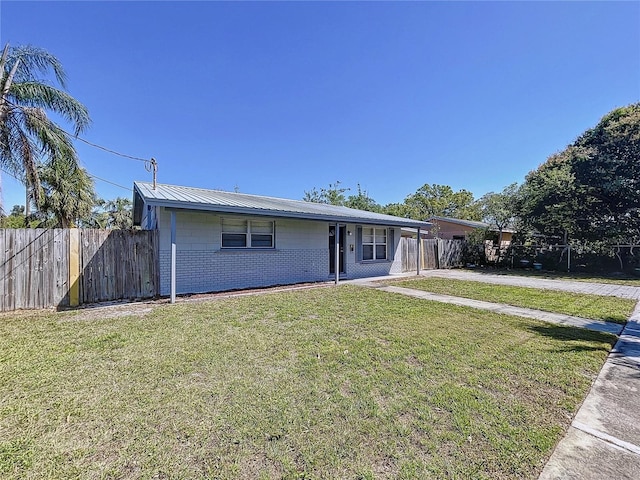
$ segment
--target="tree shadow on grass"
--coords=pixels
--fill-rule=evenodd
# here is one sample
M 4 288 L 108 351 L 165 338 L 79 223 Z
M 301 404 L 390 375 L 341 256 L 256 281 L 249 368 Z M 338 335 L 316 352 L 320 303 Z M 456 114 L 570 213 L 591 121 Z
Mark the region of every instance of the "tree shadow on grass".
M 600 351 L 609 352 L 615 344 L 617 340 L 616 336 L 608 333 L 593 331 L 575 327 L 561 325 L 547 324 L 539 324 L 528 327 L 529 330 L 543 336 L 562 341 L 567 342 L 563 348 L 556 350 L 565 352 L 568 351 Z M 607 347 L 603 344 L 609 345 Z
M 627 319 L 621 316 L 607 316 L 603 318 L 600 320 L 607 322 L 615 323 L 619 325 L 625 325 Z

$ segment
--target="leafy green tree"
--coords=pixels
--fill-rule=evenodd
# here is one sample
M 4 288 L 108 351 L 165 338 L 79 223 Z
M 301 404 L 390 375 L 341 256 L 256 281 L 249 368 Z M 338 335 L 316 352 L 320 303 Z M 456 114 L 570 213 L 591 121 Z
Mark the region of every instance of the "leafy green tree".
M 410 218 L 409 208 L 403 203 L 395 203 L 391 203 L 386 205 L 381 208 L 381 213 L 401 217 Z
M 578 225 L 581 237 L 592 240 L 608 238 L 614 241 L 627 242 L 640 239 L 640 102 L 609 112 L 593 129 L 589 129 L 577 139 L 570 160 L 576 183 L 580 186 L 579 221 Z
M 589 129 L 565 150 L 552 156 L 536 170 L 528 174 L 523 185 L 518 205 L 519 214 L 525 224 L 547 235 L 561 236 L 566 241 L 573 239 L 580 241 L 602 241 L 627 243 L 640 241 L 640 102 L 610 112 L 593 129 Z
M 516 204 L 517 213 L 523 226 L 520 228 L 524 231 L 533 229 L 547 236 L 561 238 L 565 240 L 577 233 L 577 224 L 579 205 L 577 191 L 579 187 L 576 183 L 568 157 L 567 151 L 552 155 L 548 161 L 537 169 L 527 175 L 520 191 L 520 195 Z
M 344 205 L 351 208 L 368 211 L 376 212 L 380 213 L 382 211 L 382 207 L 376 203 L 374 199 L 370 197 L 366 191 L 362 190 L 360 184 L 357 185 L 357 195 L 350 195 L 347 199 Z
M 335 184 L 329 184 L 328 189 L 322 188 L 318 191 L 315 187 L 310 191 L 305 191 L 304 193 L 303 200 L 308 202 L 330 204 L 340 206 L 344 206 L 347 200 L 345 194 L 345 192 L 349 191 L 349 188 L 340 188 L 341 181 L 336 181 Z
M 86 107 L 65 92 L 66 76 L 61 64 L 57 58 L 42 49 L 30 46 L 16 47 L 12 48 L 6 43 L 0 59 L 0 166 L 23 180 L 29 191 L 33 192 L 37 206 L 42 202 L 38 165 L 49 162 L 56 158 L 77 159 L 74 147 L 69 136 L 48 116 L 47 112 L 53 113 L 71 124 L 76 136 L 89 125 L 90 120 Z M 61 88 L 52 85 L 50 73 Z
M 502 254 L 502 242 L 504 229 L 515 224 L 517 213 L 516 207 L 519 193 L 519 187 L 517 183 L 513 183 L 505 187 L 500 193 L 490 192 L 484 195 L 478 202 L 481 208 L 482 216 L 483 221 L 489 224 L 497 229 L 499 233 L 498 240 L 498 264 L 501 260 Z
M 89 216 L 96 202 L 96 198 L 93 181 L 84 169 L 79 166 L 76 158 L 56 158 L 47 164 L 40 167 L 39 174 L 44 194 L 40 208 L 40 212 L 50 220 L 43 223 L 50 227 L 69 228 L 77 226 L 82 219 Z
M 480 220 L 481 214 L 480 207 L 475 201 L 472 193 L 464 189 L 454 192 L 450 186 L 433 184 L 425 184 L 414 193 L 406 197 L 404 202 L 405 208 L 402 216 L 421 220 L 425 220 L 433 216 L 443 216 L 471 220 Z
M 25 219 L 25 207 L 22 205 L 14 205 L 9 215 L 4 217 L 4 215 L 0 216 L 0 226 L 3 228 L 25 228 L 26 224 Z

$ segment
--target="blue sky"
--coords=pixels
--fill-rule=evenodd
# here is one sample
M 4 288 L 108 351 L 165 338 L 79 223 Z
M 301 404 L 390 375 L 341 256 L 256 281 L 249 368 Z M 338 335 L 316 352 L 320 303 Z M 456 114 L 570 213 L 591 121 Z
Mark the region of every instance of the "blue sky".
M 640 101 L 640 2 L 170 2 L 18 2 L 0 1 L 1 43 L 37 45 L 56 55 L 67 69 L 69 92 L 88 107 L 94 123 L 81 137 L 117 151 L 159 161 L 159 182 L 300 199 L 306 191 L 338 181 L 354 190 L 358 182 L 379 203 L 399 202 L 427 182 L 473 191 L 476 197 L 522 180 L 527 173 L 568 144 L 613 108 Z M 134 180 L 151 180 L 142 162 L 127 160 L 77 142 L 82 165 L 94 176 L 131 188 Z M 24 203 L 23 188 L 2 174 L 4 205 Z M 96 179 L 96 189 L 101 197 L 131 196 L 131 192 Z

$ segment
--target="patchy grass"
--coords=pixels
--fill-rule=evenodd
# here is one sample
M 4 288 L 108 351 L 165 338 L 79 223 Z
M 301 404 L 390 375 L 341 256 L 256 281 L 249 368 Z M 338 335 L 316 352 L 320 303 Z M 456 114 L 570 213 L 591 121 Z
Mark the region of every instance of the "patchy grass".
M 614 284 L 640 287 L 640 277 L 625 274 L 609 275 L 598 275 L 594 274 L 577 272 L 573 273 L 549 271 L 540 271 L 528 269 L 513 269 L 509 270 L 503 269 L 495 270 L 473 270 L 476 271 L 490 273 L 500 275 L 521 276 L 561 280 L 587 282 L 592 283 Z
M 532 288 L 492 284 L 483 282 L 436 278 L 426 278 L 413 280 L 395 281 L 394 285 L 417 289 L 429 292 L 479 300 L 576 316 L 584 318 L 608 321 L 625 324 L 632 312 L 636 302 L 630 299 Z
M 170 478 L 273 479 L 476 478 L 481 479 L 536 478 L 591 385 L 614 341 L 614 336 L 442 304 L 351 286 L 300 291 L 158 307 L 144 316 L 84 320 L 75 312 L 5 317 L 0 325 L 0 475 L 3 479 L 42 478 Z

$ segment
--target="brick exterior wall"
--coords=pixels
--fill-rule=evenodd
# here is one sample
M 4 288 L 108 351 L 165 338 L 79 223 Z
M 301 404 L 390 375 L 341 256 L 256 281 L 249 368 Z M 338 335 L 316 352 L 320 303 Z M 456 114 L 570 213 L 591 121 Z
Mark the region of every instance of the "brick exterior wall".
M 178 252 L 176 258 L 176 293 L 196 293 L 268 286 L 275 285 L 327 280 L 329 257 L 328 250 L 289 250 L 240 252 L 236 251 L 198 251 L 194 250 Z M 170 294 L 170 251 L 161 251 L 160 257 L 161 295 Z
M 377 262 L 370 263 L 368 262 L 356 262 L 350 265 L 347 265 L 347 272 L 348 278 L 363 278 L 368 277 L 383 276 L 391 274 L 397 274 L 402 273 L 402 265 L 400 260 L 393 260 L 395 261 Z
M 198 293 L 277 285 L 330 280 L 328 238 L 329 222 L 288 219 L 275 219 L 275 248 L 266 250 L 246 249 L 221 250 L 221 215 L 204 212 L 177 212 L 176 217 L 176 293 Z M 356 225 L 346 225 L 352 235 L 347 237 L 345 264 L 346 278 L 359 278 L 401 273 L 400 228 L 396 228 L 394 245 L 388 248 L 395 253 L 393 261 L 373 262 L 357 262 L 355 252 L 349 246 L 355 242 Z M 162 209 L 158 216 L 160 235 L 160 295 L 170 295 L 170 213 Z

